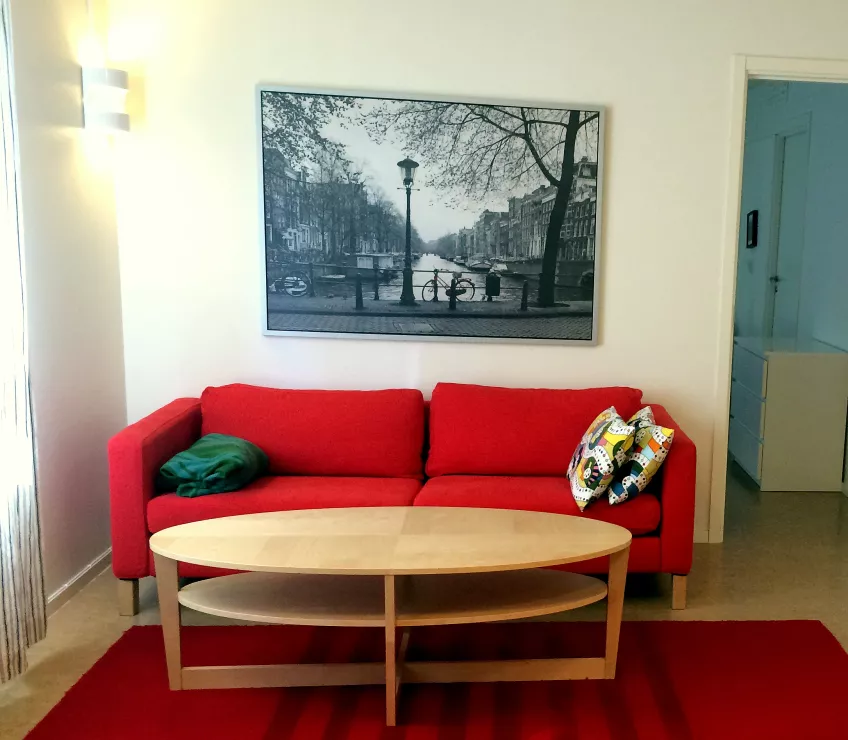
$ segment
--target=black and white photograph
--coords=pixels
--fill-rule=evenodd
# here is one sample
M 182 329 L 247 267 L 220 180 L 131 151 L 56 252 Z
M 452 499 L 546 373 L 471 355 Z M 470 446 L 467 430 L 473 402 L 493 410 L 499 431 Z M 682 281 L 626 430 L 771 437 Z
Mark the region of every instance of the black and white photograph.
M 263 193 L 266 332 L 483 339 L 538 340 L 594 343 L 596 339 L 596 257 L 599 235 L 603 129 L 603 109 L 389 98 L 296 91 L 265 87 L 258 89 Z

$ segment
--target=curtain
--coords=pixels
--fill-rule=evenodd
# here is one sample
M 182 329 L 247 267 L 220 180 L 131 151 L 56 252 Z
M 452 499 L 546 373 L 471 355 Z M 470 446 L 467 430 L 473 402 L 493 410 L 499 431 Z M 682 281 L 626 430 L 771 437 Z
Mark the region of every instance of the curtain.
M 36 500 L 35 470 L 26 339 L 24 273 L 18 216 L 18 195 L 15 154 L 16 148 L 13 111 L 9 0 L 0 0 L 0 187 L 0 539 L 0 682 L 7 681 L 26 670 L 26 649 L 46 633 L 46 617 L 39 522 Z

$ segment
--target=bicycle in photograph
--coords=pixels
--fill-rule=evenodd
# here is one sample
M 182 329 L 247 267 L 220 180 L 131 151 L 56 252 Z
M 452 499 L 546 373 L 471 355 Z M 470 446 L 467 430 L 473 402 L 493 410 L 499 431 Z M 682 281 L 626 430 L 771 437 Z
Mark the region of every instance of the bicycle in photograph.
M 434 277 L 425 283 L 422 289 L 422 299 L 426 302 L 439 300 L 438 296 L 440 290 L 443 290 L 445 295 L 449 298 L 451 297 L 451 283 L 446 281 L 440 277 L 440 269 L 433 269 Z M 457 271 L 451 274 L 456 280 L 454 287 L 455 295 L 458 300 L 465 301 L 469 301 L 473 300 L 476 288 L 475 284 L 471 280 L 461 277 L 462 273 Z
M 311 281 L 309 276 L 306 272 L 299 270 L 290 270 L 285 274 L 274 282 L 274 288 L 277 293 L 283 292 L 292 297 L 301 297 L 307 295 L 310 290 Z

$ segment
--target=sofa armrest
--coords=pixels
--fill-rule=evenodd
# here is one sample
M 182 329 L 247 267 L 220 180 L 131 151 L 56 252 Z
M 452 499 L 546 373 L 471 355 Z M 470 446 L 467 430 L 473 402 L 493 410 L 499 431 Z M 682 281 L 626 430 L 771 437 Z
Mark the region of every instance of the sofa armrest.
M 149 534 L 146 517 L 147 503 L 154 494 L 156 477 L 160 466 L 178 452 L 187 448 L 199 438 L 201 426 L 201 408 L 199 399 L 184 398 L 176 400 L 126 428 L 113 437 L 108 444 L 113 570 L 118 578 L 133 579 L 149 575 L 148 546 Z
M 675 433 L 671 449 L 661 471 L 661 483 L 660 496 L 662 511 L 660 535 L 661 572 L 683 575 L 689 572 L 692 562 L 695 510 L 696 450 L 694 443 L 673 419 L 663 406 L 651 404 L 657 424 L 674 429 Z

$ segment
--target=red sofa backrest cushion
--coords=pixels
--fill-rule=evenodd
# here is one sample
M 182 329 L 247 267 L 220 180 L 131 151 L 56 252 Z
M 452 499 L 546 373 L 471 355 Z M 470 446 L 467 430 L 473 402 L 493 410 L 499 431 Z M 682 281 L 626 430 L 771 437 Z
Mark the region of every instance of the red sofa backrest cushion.
M 520 389 L 440 383 L 434 389 L 430 404 L 429 433 L 429 454 L 426 466 L 427 475 L 431 477 L 450 474 L 533 475 L 544 476 L 565 475 L 576 446 L 595 416 L 609 406 L 614 406 L 625 419 L 637 411 L 642 397 L 642 391 L 625 387 L 592 388 L 583 390 Z
M 396 477 L 421 477 L 424 424 L 424 400 L 420 391 L 407 389 L 370 391 L 290 390 L 235 384 L 205 389 L 201 397 L 202 433 L 223 433 L 247 439 L 260 447 L 269 457 L 271 474 Z

